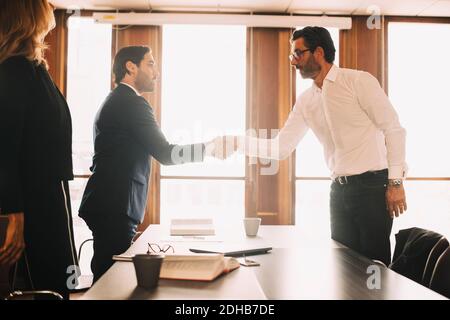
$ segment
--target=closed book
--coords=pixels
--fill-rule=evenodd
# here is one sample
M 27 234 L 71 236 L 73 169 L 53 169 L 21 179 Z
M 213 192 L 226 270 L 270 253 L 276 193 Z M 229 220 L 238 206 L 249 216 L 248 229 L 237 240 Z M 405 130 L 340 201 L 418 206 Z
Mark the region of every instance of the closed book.
M 185 236 L 202 235 L 204 236 L 209 235 L 215 235 L 215 230 L 212 219 L 172 219 L 170 227 L 170 233 L 172 236 L 177 235 L 187 235 Z

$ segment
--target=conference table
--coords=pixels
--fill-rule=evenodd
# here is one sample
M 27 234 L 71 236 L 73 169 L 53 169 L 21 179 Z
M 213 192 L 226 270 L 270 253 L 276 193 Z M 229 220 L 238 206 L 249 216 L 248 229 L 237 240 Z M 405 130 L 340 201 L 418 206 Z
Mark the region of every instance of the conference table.
M 187 254 L 190 248 L 207 248 L 229 245 L 245 247 L 273 247 L 270 253 L 248 257 L 258 262 L 260 266 L 247 267 L 243 266 L 210 282 L 160 279 L 158 287 L 152 290 L 147 290 L 137 286 L 133 262 L 118 261 L 83 295 L 81 299 L 94 300 L 160 299 L 169 300 L 251 300 L 284 299 L 289 300 L 320 299 L 364 299 L 416 299 L 425 300 L 446 298 L 423 286 L 387 268 L 328 238 L 319 238 L 296 226 L 261 226 L 256 237 L 247 237 L 242 226 L 238 224 L 229 224 L 218 229 L 215 236 L 195 237 L 170 236 L 170 227 L 166 225 L 150 225 L 124 254 L 131 255 L 147 252 L 148 243 L 156 243 L 162 246 L 169 244 L 174 247 L 176 254 Z

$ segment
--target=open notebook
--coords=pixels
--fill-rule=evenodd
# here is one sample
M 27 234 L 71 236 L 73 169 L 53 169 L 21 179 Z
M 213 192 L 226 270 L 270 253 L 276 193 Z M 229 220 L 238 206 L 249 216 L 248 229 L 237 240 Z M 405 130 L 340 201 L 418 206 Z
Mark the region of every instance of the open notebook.
M 223 254 L 189 254 L 183 255 L 169 254 L 164 257 L 160 273 L 160 279 L 194 280 L 201 281 L 211 281 L 223 274 L 239 268 L 240 264 L 236 259 L 229 257 L 224 257 Z M 127 255 L 118 255 L 113 256 L 113 260 L 120 261 L 132 261 L 133 256 Z
M 237 259 L 226 257 L 220 254 L 201 254 L 197 255 L 167 255 L 164 259 L 160 274 L 160 278 L 165 279 L 193 280 L 208 281 L 213 280 L 223 273 L 227 273 L 239 267 L 240 265 Z

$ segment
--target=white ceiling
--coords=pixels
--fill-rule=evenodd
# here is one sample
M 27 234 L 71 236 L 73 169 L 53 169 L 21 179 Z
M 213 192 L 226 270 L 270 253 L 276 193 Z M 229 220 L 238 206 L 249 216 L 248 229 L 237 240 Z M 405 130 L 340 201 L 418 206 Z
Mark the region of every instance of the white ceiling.
M 353 15 L 365 15 L 374 13 L 374 10 L 383 15 L 426 16 L 433 16 L 450 17 L 450 0 L 50 0 L 53 4 L 60 8 L 75 9 L 107 10 L 111 9 L 138 10 L 181 11 L 200 11 L 223 12 L 270 12 L 308 14 Z

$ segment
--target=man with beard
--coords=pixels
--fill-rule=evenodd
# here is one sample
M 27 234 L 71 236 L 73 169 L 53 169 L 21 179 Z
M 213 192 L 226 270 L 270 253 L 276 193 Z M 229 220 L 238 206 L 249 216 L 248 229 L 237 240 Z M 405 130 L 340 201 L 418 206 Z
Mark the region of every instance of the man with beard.
M 91 264 L 95 282 L 113 263 L 112 256 L 123 252 L 129 247 L 136 232 L 137 225 L 142 222 L 147 199 L 148 182 L 151 156 L 164 165 L 172 165 L 198 161 L 203 161 L 205 153 L 219 157 L 219 148 L 215 149 L 221 142 L 221 138 L 205 144 L 179 145 L 169 144 L 156 121 L 151 107 L 141 94 L 145 92 L 152 92 L 159 74 L 150 48 L 145 46 L 131 46 L 120 49 L 114 60 L 113 70 L 117 86 L 107 97 L 97 114 L 94 126 L 94 142 L 95 152 L 91 169 L 92 173 L 86 186 L 78 215 L 84 219 L 92 232 L 94 240 L 94 254 Z
M 407 168 L 405 161 L 405 130 L 401 127 L 396 112 L 376 79 L 367 72 L 341 68 L 333 64 L 335 56 L 335 47 L 328 31 L 320 27 L 307 27 L 294 31 L 291 42 L 292 53 L 290 57 L 291 65 L 298 69 L 302 77 L 314 80 L 312 86 L 299 97 L 284 126 L 275 138 L 266 140 L 243 136 L 238 139 L 240 151 L 247 155 L 273 159 L 283 159 L 289 156 L 310 128 L 323 146 L 325 159 L 330 170 L 332 179 L 330 199 L 331 236 L 336 240 L 370 258 L 380 260 L 387 265 L 391 261 L 390 239 L 393 217 L 397 217 L 406 210 L 406 199 L 402 182 L 406 174 Z

